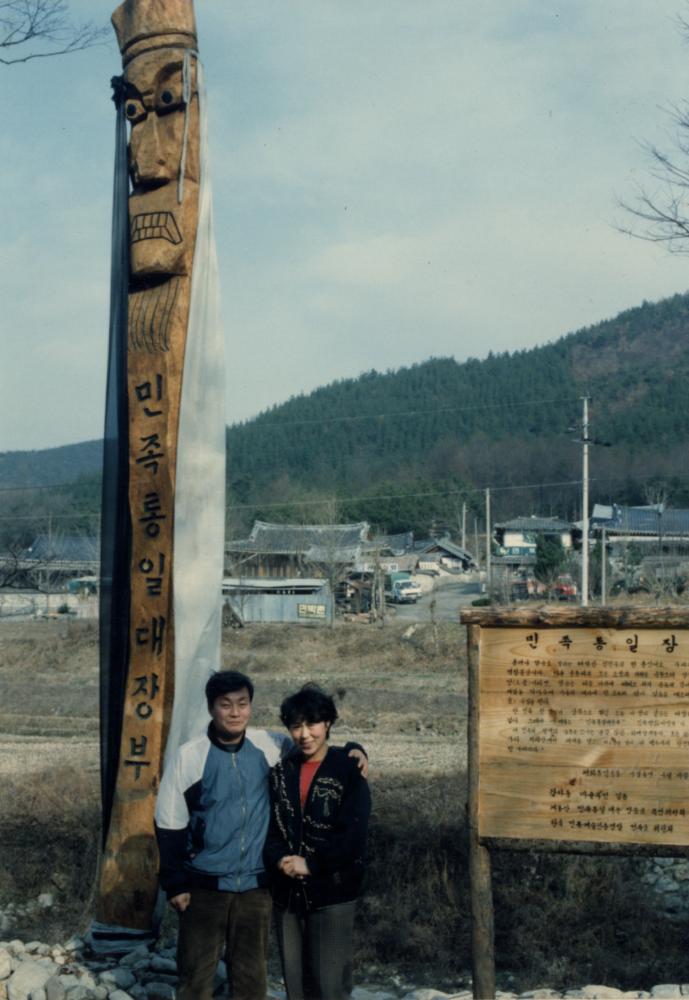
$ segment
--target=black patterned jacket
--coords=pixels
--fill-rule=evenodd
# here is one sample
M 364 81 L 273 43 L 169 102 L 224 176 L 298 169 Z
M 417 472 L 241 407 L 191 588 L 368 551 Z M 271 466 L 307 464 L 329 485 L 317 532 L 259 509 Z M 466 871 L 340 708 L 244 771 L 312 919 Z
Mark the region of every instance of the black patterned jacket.
M 354 758 L 348 756 L 348 748 L 330 747 L 313 779 L 302 815 L 299 791 L 299 783 L 302 754 L 297 748 L 271 770 L 269 779 L 271 811 L 269 830 L 264 850 L 264 861 L 271 876 L 274 900 L 282 908 L 302 913 L 354 899 L 360 894 L 365 870 L 367 829 L 370 810 L 370 794 L 367 781 L 361 776 Z M 278 871 L 277 864 L 285 855 L 301 855 L 306 859 L 311 875 L 301 880 L 290 878 Z

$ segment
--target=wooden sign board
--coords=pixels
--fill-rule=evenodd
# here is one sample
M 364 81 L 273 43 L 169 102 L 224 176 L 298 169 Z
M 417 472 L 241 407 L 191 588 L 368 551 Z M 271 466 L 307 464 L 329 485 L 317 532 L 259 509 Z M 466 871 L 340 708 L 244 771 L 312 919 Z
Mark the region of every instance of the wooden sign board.
M 573 628 L 482 628 L 479 661 L 479 778 L 478 829 L 479 837 L 514 838 L 689 845 L 689 629 Z
M 536 609 L 463 609 L 462 622 L 468 626 L 469 716 L 469 855 L 471 886 L 473 988 L 475 998 L 495 997 L 494 929 L 490 848 L 683 855 L 689 854 L 689 608 L 568 608 L 546 606 Z

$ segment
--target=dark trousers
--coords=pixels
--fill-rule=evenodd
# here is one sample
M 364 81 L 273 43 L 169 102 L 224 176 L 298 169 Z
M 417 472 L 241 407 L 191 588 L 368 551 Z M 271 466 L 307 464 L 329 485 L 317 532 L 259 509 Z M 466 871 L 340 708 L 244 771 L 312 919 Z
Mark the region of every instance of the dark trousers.
M 179 982 L 176 995 L 179 1000 L 211 1000 L 213 993 L 213 982 L 218 963 L 224 949 L 232 991 L 233 1000 L 265 1000 L 267 989 L 267 955 L 271 908 L 270 892 L 266 889 L 255 889 L 240 893 L 196 889 L 192 889 L 190 905 L 180 916 L 177 956 Z
M 348 1000 L 352 986 L 352 946 L 355 900 L 322 908 L 303 917 L 275 907 L 275 921 L 280 954 L 288 1000 Z

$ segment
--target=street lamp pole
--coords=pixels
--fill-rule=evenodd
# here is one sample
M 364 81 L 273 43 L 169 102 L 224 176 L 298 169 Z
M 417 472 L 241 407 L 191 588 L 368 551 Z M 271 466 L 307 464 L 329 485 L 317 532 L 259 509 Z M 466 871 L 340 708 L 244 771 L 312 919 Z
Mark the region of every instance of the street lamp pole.
M 582 555 L 581 606 L 586 607 L 589 602 L 589 475 L 589 446 L 588 423 L 588 409 L 589 397 L 583 397 L 582 441 L 583 454 L 582 460 Z
M 492 577 L 491 554 L 491 536 L 492 532 L 491 523 L 491 510 L 490 489 L 486 487 L 485 494 L 485 508 L 486 530 L 486 546 L 485 550 L 486 566 L 486 590 L 489 596 L 492 594 Z

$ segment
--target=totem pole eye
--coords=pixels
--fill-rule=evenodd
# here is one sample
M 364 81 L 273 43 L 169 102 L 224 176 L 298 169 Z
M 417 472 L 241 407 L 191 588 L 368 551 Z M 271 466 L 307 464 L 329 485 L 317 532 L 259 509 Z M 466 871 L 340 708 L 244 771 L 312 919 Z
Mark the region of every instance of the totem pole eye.
M 169 105 L 174 101 L 174 96 L 170 90 L 164 90 L 161 95 L 161 100 L 165 105 Z
M 146 111 L 142 103 L 138 100 L 128 99 L 125 104 L 125 114 L 128 120 L 132 122 L 146 115 Z

